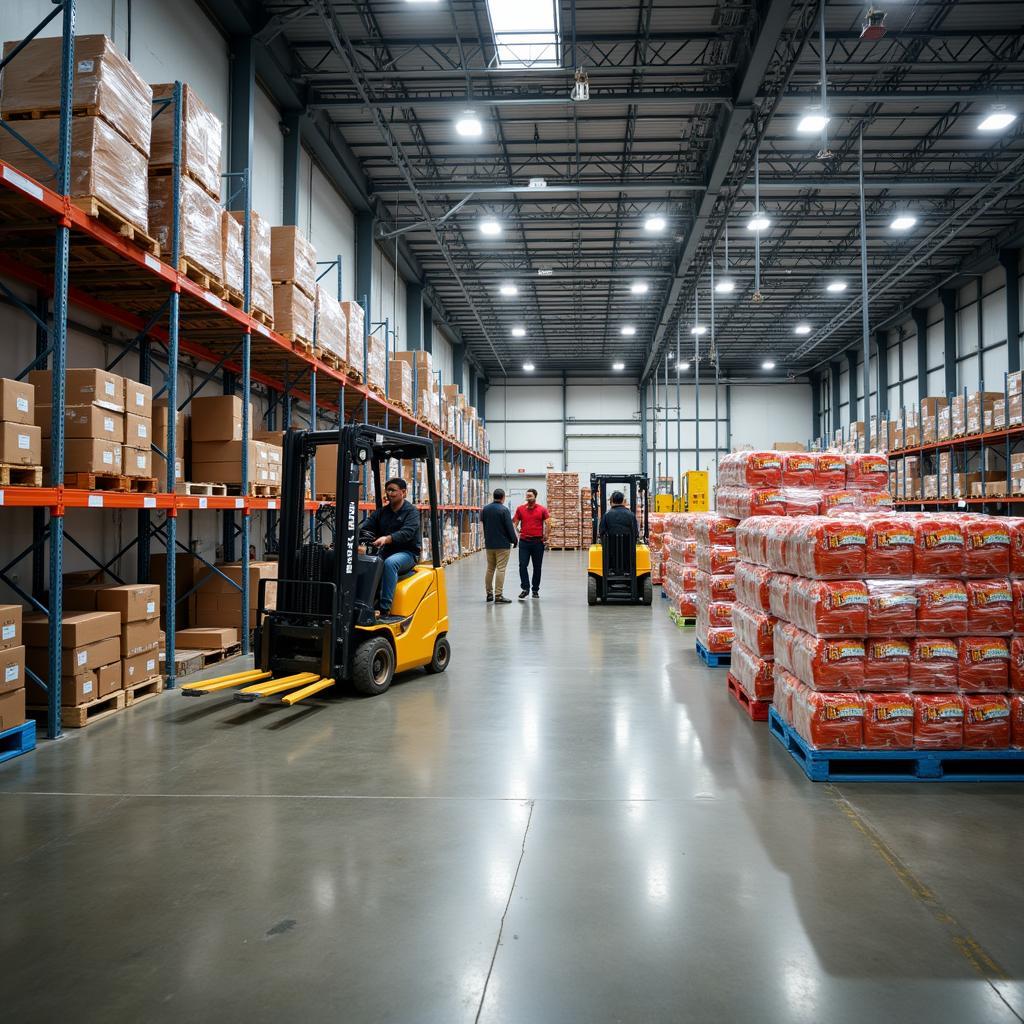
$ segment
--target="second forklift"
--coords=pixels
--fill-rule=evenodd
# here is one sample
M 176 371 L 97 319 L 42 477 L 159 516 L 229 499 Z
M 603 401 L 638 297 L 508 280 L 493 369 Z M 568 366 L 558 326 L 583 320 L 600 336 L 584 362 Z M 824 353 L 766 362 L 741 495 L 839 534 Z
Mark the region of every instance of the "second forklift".
M 613 602 L 651 605 L 653 596 L 649 539 L 649 504 L 648 481 L 646 474 L 591 474 L 592 543 L 589 550 L 587 592 L 588 605 Z M 608 494 L 616 489 L 624 490 L 627 498 L 626 506 L 637 520 L 637 536 L 632 531 L 602 530 L 601 526 L 608 508 Z

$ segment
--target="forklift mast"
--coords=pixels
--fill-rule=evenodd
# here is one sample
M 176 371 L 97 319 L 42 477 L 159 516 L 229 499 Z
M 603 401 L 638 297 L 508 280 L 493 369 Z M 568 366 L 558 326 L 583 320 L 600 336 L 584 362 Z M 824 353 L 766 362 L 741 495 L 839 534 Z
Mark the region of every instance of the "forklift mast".
M 622 475 L 592 474 L 590 480 L 592 524 L 592 543 L 596 544 L 600 541 L 598 532 L 600 520 L 607 509 L 607 494 L 609 486 L 623 485 L 628 488 L 629 506 L 633 514 L 637 515 L 639 503 L 642 510 L 642 521 L 640 525 L 642 542 L 647 545 L 649 537 L 649 502 L 648 479 L 647 474 L 626 474 Z

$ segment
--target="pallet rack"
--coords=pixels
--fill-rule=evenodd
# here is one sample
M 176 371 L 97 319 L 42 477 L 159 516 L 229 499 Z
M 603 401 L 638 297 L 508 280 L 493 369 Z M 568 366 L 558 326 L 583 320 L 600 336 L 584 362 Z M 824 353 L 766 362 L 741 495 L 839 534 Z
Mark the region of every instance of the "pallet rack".
M 176 596 L 175 552 L 187 551 L 221 576 L 217 568 L 177 540 L 178 515 L 211 509 L 223 514 L 224 558 L 232 560 L 238 539 L 241 551 L 241 603 L 243 653 L 249 654 L 249 547 L 252 514 L 268 513 L 267 536 L 273 550 L 277 499 L 248 496 L 249 403 L 254 383 L 271 395 L 267 427 L 274 430 L 277 404 L 290 425 L 293 400 L 309 403 L 309 423 L 360 421 L 431 436 L 442 464 L 447 457 L 458 469 L 458 490 L 442 514 L 461 528 L 478 510 L 462 491 L 462 469 L 471 468 L 487 479 L 488 457 L 418 416 L 418 381 L 411 413 L 376 393 L 366 382 L 366 355 L 369 336 L 384 330 L 387 359 L 397 338 L 388 321 L 371 325 L 365 297 L 363 382 L 357 382 L 267 327 L 250 315 L 249 208 L 248 171 L 224 176 L 237 187 L 229 198 L 244 202 L 244 308 L 236 308 L 190 279 L 180 267 L 181 82 L 176 82 L 171 98 L 154 101 L 154 117 L 174 115 L 172 252 L 161 260 L 78 208 L 69 200 L 75 0 L 64 0 L 0 64 L 0 70 L 56 17 L 62 17 L 59 141 L 54 190 L 0 160 L 0 291 L 37 324 L 37 355 L 16 377 L 48 364 L 52 372 L 52 487 L 0 488 L 0 506 L 33 510 L 33 542 L 0 568 L 0 578 L 29 605 L 49 616 L 49 679 L 60 679 L 63 555 L 67 540 L 105 572 L 136 548 L 138 579 L 148 579 L 151 538 L 156 537 L 167 550 L 165 626 L 169 689 L 174 686 L 174 644 L 176 607 L 190 595 Z M 105 322 L 136 332 L 107 368 L 114 368 L 130 353 L 137 352 L 140 382 L 148 384 L 154 367 L 165 377 L 154 398 L 165 396 L 170 409 L 183 410 L 203 385 L 222 373 L 226 394 L 242 394 L 242 496 L 188 496 L 175 494 L 176 415 L 168 416 L 167 451 L 153 450 L 167 464 L 166 493 L 146 494 L 85 491 L 63 486 L 65 380 L 69 306 L 89 311 Z M 138 535 L 106 562 L 88 551 L 65 531 L 64 513 L 71 508 L 138 510 Z M 198 386 L 180 402 L 177 385 L 181 353 L 210 366 Z M 54 739 L 61 734 L 61 689 L 32 676 L 47 692 L 47 734 Z M 312 533 L 332 523 L 333 502 L 307 501 Z M 34 288 L 40 298 L 35 309 L 5 286 L 4 276 Z M 11 569 L 28 557 L 32 564 L 31 594 L 10 577 Z M 335 268 L 341 281 L 340 255 L 320 276 Z M 49 546 L 49 578 L 44 580 L 45 550 Z M 9 123 L 0 121 L 0 129 L 19 136 Z M 46 298 L 53 304 L 48 323 Z

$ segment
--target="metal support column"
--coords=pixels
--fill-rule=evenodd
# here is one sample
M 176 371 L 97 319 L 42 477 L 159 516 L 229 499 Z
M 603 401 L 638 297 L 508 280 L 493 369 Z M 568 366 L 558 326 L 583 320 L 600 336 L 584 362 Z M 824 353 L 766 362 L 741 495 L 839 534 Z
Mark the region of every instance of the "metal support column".
M 251 36 L 231 36 L 229 43 L 230 63 L 229 76 L 228 161 L 228 172 L 235 174 L 245 171 L 252 166 L 253 156 L 255 89 L 255 38 Z
M 141 583 L 149 581 L 151 526 L 152 512 L 146 508 L 137 512 L 137 559 L 136 580 Z M 147 385 L 151 385 L 151 343 L 148 336 L 143 336 L 139 342 L 139 383 Z
M 1021 369 L 1020 334 L 1020 304 L 1019 279 L 1020 249 L 1004 249 L 999 252 L 999 261 L 1004 270 L 1007 343 L 1007 372 L 1014 372 Z
M 957 292 L 953 289 L 942 289 L 940 293 L 943 309 L 943 349 L 945 390 L 947 394 L 954 394 L 957 389 L 957 365 L 956 361 L 957 347 Z
M 563 472 L 568 472 L 568 457 L 567 410 L 568 405 L 567 386 L 567 374 L 563 369 L 561 387 L 562 409 L 562 456 L 563 460 L 562 467 Z
M 424 302 L 422 310 L 422 329 L 423 347 L 427 352 L 432 352 L 433 338 L 433 322 L 432 309 L 428 302 Z
M 871 451 L 872 439 L 870 405 L 870 343 L 866 216 L 864 186 L 863 125 L 862 123 L 859 139 L 858 181 L 859 189 L 859 221 L 861 280 L 862 358 L 863 362 L 864 442 L 864 451 Z M 824 9 L 821 16 L 824 20 Z M 822 82 L 823 92 L 825 86 Z
M 364 313 L 367 324 L 370 320 L 371 310 L 370 305 L 373 299 L 373 268 L 375 217 L 371 214 L 363 212 L 357 215 L 356 224 L 356 250 L 355 273 L 356 295 L 361 296 L 365 304 Z
M 424 317 L 423 288 L 420 284 L 406 283 L 406 325 L 407 335 L 405 348 L 409 350 L 424 350 Z
M 911 313 L 915 324 L 916 338 L 918 400 L 926 397 L 928 393 L 928 355 L 927 332 L 927 311 L 923 308 L 912 308 Z
M 299 181 L 301 162 L 301 113 L 296 111 L 285 111 L 282 115 L 283 133 L 283 191 L 282 224 L 296 226 L 299 222 L 299 204 L 300 188 Z
M 875 339 L 876 361 L 876 401 L 875 408 L 880 430 L 882 421 L 888 411 L 888 331 L 877 330 L 874 335 Z
M 810 435 L 812 439 L 820 437 L 823 432 L 821 428 L 821 391 L 822 377 L 816 373 L 812 373 L 810 377 L 812 393 L 812 429 Z M 716 411 L 716 431 L 717 429 L 717 409 Z
M 451 383 L 458 386 L 460 391 L 464 391 L 464 369 L 465 345 L 454 341 L 451 346 L 452 352 L 452 376 Z
M 848 381 L 848 425 L 852 425 L 856 421 L 859 410 L 857 376 L 857 349 L 851 349 L 844 353 L 847 361 Z
M 649 477 L 653 476 L 650 471 L 648 446 L 647 399 L 647 385 L 641 382 L 638 388 L 639 394 L 640 419 L 641 425 L 641 445 L 642 457 L 641 472 L 647 473 Z M 654 493 L 658 492 L 655 480 Z
M 841 397 L 841 363 L 837 360 L 831 360 L 829 366 L 831 393 L 830 407 L 831 417 L 831 431 L 833 439 L 842 426 L 840 415 Z

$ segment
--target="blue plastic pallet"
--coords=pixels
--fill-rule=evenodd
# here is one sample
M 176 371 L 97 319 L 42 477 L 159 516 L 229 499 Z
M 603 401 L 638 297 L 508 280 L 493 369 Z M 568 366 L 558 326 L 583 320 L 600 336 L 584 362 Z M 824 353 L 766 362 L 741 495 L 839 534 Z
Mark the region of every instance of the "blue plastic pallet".
M 712 668 L 727 667 L 731 664 L 731 654 L 715 653 L 709 651 L 701 644 L 699 640 L 695 641 L 696 652 L 705 665 Z
M 820 750 L 810 747 L 796 731 L 784 722 L 774 706 L 769 712 L 769 729 L 813 782 L 1024 782 L 1024 750 L 968 750 L 952 751 L 930 750 Z
M 0 733 L 0 763 L 33 750 L 36 746 L 36 722 L 31 720 Z

